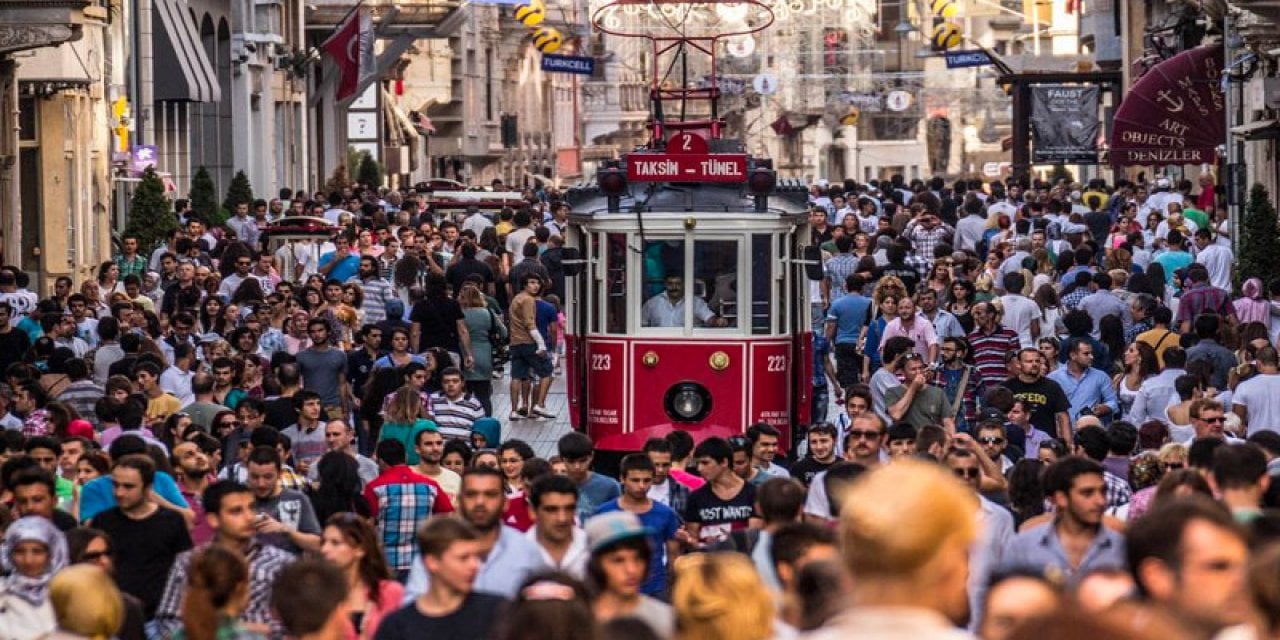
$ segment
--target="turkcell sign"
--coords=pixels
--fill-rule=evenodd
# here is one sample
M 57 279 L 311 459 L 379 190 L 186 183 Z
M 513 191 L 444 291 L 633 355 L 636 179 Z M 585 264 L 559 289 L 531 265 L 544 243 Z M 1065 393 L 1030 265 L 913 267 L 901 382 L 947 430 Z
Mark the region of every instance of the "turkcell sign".
M 628 155 L 626 160 L 628 181 L 635 182 L 745 182 L 747 178 L 747 154 L 683 154 L 639 153 Z
M 990 57 L 985 51 L 979 50 L 967 50 L 965 51 L 944 52 L 944 56 L 947 69 L 974 67 L 985 66 L 994 64 Z
M 591 57 L 544 54 L 541 60 L 541 69 L 546 72 L 555 72 L 585 75 L 590 75 L 594 73 L 595 59 Z

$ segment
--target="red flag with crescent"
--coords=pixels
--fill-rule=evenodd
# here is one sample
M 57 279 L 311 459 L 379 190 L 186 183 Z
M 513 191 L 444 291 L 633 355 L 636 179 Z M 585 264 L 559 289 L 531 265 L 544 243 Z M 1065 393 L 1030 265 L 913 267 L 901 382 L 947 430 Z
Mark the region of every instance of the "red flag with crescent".
M 360 7 L 349 14 L 329 38 L 321 45 L 321 49 L 331 56 L 339 72 L 339 77 L 336 93 L 336 100 L 341 101 L 354 97 L 363 79 L 372 75 L 374 71 L 373 46 L 373 32 L 371 16 L 366 8 Z

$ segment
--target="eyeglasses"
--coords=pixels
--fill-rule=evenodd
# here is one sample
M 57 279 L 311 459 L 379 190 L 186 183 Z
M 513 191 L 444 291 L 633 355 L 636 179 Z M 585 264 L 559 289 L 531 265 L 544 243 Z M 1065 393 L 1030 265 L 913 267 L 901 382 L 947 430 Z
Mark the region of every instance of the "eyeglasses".
M 846 433 L 849 440 L 866 440 L 870 441 L 879 439 L 883 433 L 882 431 L 862 431 L 852 430 Z
M 957 477 L 978 478 L 980 475 L 980 470 L 976 468 L 955 468 L 951 470 Z
M 1005 443 L 1005 439 L 997 437 L 987 437 L 983 438 L 978 438 L 978 442 L 984 444 L 1001 444 Z

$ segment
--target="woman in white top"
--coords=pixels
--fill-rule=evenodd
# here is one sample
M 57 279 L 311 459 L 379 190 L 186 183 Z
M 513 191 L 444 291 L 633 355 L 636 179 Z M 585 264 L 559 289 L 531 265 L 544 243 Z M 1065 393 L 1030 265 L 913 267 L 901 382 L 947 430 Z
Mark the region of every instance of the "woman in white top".
M 1135 342 L 1128 345 L 1122 356 L 1123 371 L 1113 377 L 1113 383 L 1120 406 L 1119 415 L 1126 416 L 1133 405 L 1142 383 L 1148 378 L 1158 372 L 1159 366 L 1154 349 L 1146 343 Z

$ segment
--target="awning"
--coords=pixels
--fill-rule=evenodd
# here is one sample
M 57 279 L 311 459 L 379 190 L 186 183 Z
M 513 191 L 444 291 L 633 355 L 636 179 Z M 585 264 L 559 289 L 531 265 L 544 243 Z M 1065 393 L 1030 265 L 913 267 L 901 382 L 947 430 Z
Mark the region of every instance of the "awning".
M 1217 148 L 1226 142 L 1224 98 L 1220 83 L 1224 52 L 1220 45 L 1191 48 L 1156 65 L 1136 82 L 1116 111 L 1110 146 L 1110 160 L 1113 165 L 1137 165 L 1152 166 L 1214 163 Z
M 216 74 L 202 44 L 202 40 L 184 0 L 154 0 L 153 38 L 154 68 L 154 96 L 156 100 L 165 101 L 217 102 L 222 98 Z

